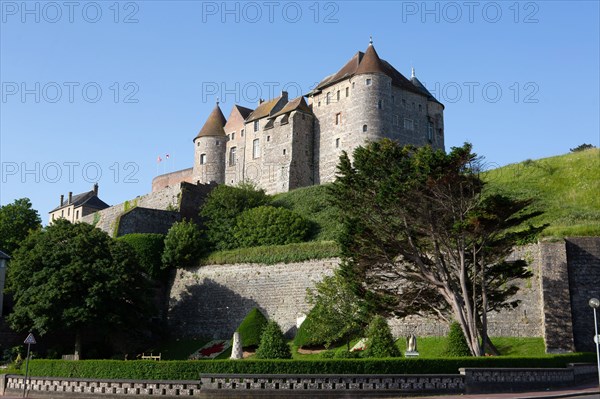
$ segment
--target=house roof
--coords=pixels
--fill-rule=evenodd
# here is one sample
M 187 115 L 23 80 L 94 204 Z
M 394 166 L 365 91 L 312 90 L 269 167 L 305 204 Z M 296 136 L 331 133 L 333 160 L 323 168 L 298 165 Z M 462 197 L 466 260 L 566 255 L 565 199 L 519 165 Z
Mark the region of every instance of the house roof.
M 425 86 L 419 87 L 404 76 L 389 63 L 379 57 L 373 45 L 369 43 L 369 46 L 365 52 L 358 52 L 337 72 L 324 78 L 316 87 L 314 91 L 318 92 L 331 85 L 356 75 L 371 73 L 380 73 L 390 77 L 394 85 L 404 89 L 415 93 L 427 95 L 429 99 L 438 102 L 427 90 L 423 91 Z
M 283 96 L 278 97 L 271 100 L 262 102 L 246 119 L 246 122 L 249 122 L 266 117 L 271 115 L 271 113 L 275 107 L 279 102 Z
M 0 252 L 0 259 L 4 259 L 7 260 L 12 259 L 8 255 L 1 251 Z
M 66 202 L 50 211 L 50 213 L 54 212 L 68 206 L 72 205 L 77 208 L 77 207 L 84 206 L 101 210 L 109 207 L 110 206 L 100 199 L 98 197 L 95 191 L 92 190 L 90 191 L 75 195 L 73 195 L 70 203 Z
M 410 80 L 413 85 L 418 88 L 421 92 L 427 96 L 429 100 L 434 101 L 439 103 L 439 102 L 427 89 L 420 81 L 415 75 L 414 71 L 414 67 L 412 70 L 412 75 Z
M 248 117 L 253 111 L 254 110 L 238 105 L 234 105 L 235 109 L 236 107 L 238 111 L 242 117 L 244 119 L 248 118 Z
M 225 136 L 226 134 L 223 128 L 226 122 L 226 119 L 223 114 L 217 102 L 214 109 L 208 117 L 206 121 L 196 137 L 197 138 L 211 136 Z
M 290 101 L 279 111 L 272 116 L 274 117 L 291 112 L 297 110 L 305 112 L 311 114 L 313 113 L 311 109 L 307 104 L 303 96 L 300 96 Z

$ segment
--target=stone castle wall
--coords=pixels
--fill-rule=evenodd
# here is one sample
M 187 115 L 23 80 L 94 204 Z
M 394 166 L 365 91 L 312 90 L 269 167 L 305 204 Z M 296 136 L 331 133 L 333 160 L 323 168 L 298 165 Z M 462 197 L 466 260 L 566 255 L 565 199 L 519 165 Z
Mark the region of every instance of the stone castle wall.
M 306 288 L 311 287 L 326 275 L 331 275 L 339 262 L 338 258 L 292 264 L 262 265 L 245 264 L 237 265 L 207 266 L 178 271 L 170 292 L 169 321 L 175 336 L 210 336 L 221 338 L 229 337 L 246 314 L 254 307 L 259 307 L 268 317 L 277 321 L 289 335 L 293 333 L 296 318 L 310 310 L 305 300 Z M 600 237 L 570 238 L 560 242 L 534 244 L 516 248 L 508 260 L 524 259 L 527 263 L 534 276 L 521 282 L 517 298 L 521 301 L 518 307 L 488 314 L 489 336 L 545 337 L 547 352 L 592 350 L 593 314 L 586 302 L 592 297 L 600 297 Z M 439 336 L 447 334 L 447 327 L 443 322 L 433 319 L 411 317 L 400 320 L 395 318 L 388 321 L 395 337 L 413 334 L 420 336 Z
M 152 180 L 152 192 L 156 192 L 169 187 L 174 186 L 178 186 L 182 182 L 195 183 L 193 180 L 193 168 L 185 169 L 169 173 L 157 176 Z
M 331 275 L 339 262 L 336 259 L 286 264 L 266 265 L 244 264 L 207 266 L 178 270 L 170 292 L 169 309 L 169 323 L 172 334 L 177 337 L 196 336 L 219 338 L 230 337 L 248 312 L 254 308 L 258 308 L 270 319 L 276 320 L 288 336 L 295 334 L 296 319 L 310 310 L 305 300 L 306 290 L 327 275 Z

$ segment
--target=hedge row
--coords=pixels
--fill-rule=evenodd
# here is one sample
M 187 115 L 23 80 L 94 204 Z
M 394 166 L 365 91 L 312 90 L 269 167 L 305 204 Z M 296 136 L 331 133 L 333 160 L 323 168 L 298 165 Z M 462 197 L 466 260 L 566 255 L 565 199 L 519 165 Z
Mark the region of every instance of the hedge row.
M 405 358 L 383 359 L 329 359 L 307 360 L 248 360 L 178 361 L 148 361 L 90 360 L 74 361 L 52 360 L 32 360 L 29 365 L 30 375 L 35 376 L 106 379 L 184 380 L 194 380 L 199 378 L 200 374 L 222 373 L 243 374 L 457 374 L 460 367 L 491 367 L 540 368 L 565 367 L 567 363 L 595 362 L 595 353 L 578 353 L 572 354 L 525 358 L 513 357 L 447 358 L 433 359 Z

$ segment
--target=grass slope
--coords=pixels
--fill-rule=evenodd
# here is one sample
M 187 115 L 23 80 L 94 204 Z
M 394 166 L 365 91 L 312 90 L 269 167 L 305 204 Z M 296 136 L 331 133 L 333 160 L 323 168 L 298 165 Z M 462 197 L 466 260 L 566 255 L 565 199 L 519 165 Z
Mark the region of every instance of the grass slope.
M 531 221 L 535 225 L 550 224 L 542 233 L 542 237 L 559 238 L 569 236 L 596 236 L 600 234 L 600 149 L 596 148 L 587 150 L 538 160 L 527 160 L 517 164 L 513 164 L 486 172 L 484 179 L 489 183 L 488 188 L 493 192 L 502 192 L 518 198 L 535 198 L 534 208 L 545 212 Z

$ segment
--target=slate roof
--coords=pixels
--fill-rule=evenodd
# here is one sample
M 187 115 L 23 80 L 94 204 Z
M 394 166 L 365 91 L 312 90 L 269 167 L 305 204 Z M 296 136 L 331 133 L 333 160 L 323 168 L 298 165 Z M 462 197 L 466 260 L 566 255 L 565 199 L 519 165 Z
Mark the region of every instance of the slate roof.
M 201 137 L 214 136 L 225 136 L 226 134 L 223 128 L 226 122 L 226 119 L 223 114 L 220 108 L 218 102 L 215 107 L 209 116 L 201 129 L 196 137 L 197 138 Z
M 271 113 L 280 100 L 281 96 L 273 99 L 262 103 L 247 117 L 246 122 L 249 122 L 266 117 L 271 115 Z
M 84 205 L 88 207 L 100 210 L 104 209 L 110 206 L 100 199 L 93 190 L 87 192 L 75 195 L 72 196 L 71 203 L 66 202 L 50 211 L 50 213 L 54 212 L 63 208 L 67 206 L 74 205 L 76 208 Z
M 249 115 L 253 112 L 253 110 L 239 105 L 234 105 L 238 110 L 243 119 L 247 119 Z
M 419 87 L 404 76 L 386 61 L 380 58 L 372 44 L 371 43 L 365 52 L 358 52 L 337 72 L 324 78 L 315 88 L 313 92 L 318 92 L 333 84 L 359 74 L 372 73 L 380 73 L 389 76 L 392 80 L 392 84 L 408 91 L 420 94 L 424 94 L 434 101 L 439 102 L 423 86 Z
M 295 110 L 299 110 L 307 113 L 312 114 L 312 110 L 307 104 L 302 95 L 288 102 L 281 110 L 271 116 L 274 117 L 291 112 Z
M 416 76 L 412 75 L 410 80 L 413 85 L 418 88 L 421 92 L 427 96 L 429 100 L 434 101 L 439 103 L 439 102 L 427 89 L 419 80 Z
M 0 252 L 0 259 L 4 259 L 7 260 L 12 259 L 8 255 L 1 251 Z

